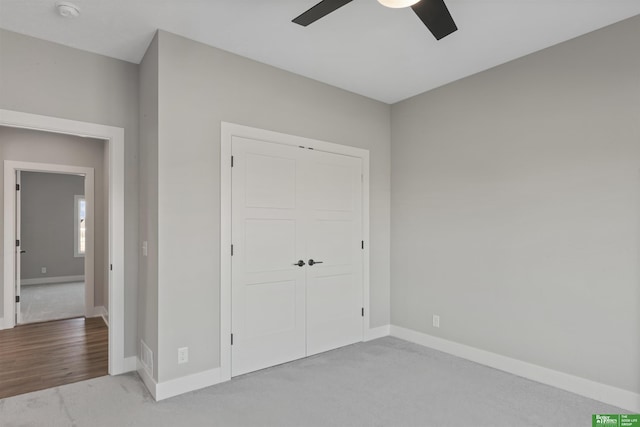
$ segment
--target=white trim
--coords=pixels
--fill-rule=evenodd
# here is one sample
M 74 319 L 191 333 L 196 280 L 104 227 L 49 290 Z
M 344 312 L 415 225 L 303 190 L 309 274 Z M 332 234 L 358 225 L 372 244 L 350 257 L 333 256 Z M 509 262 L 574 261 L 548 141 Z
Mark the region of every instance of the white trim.
M 362 154 L 362 216 L 362 238 L 364 243 L 363 256 L 363 296 L 365 312 L 363 330 L 363 340 L 366 336 L 366 332 L 371 329 L 371 317 L 370 274 L 370 250 L 371 246 L 370 231 L 370 154 L 368 150 L 359 150 Z
M 111 312 L 109 334 L 109 371 L 110 375 L 116 375 L 124 372 L 124 238 L 124 129 L 110 126 L 64 119 L 53 117 L 0 109 L 0 126 L 5 126 L 23 128 L 102 139 L 107 141 L 108 146 L 109 168 L 109 213 L 108 217 L 109 227 L 109 263 L 113 266 L 113 270 L 109 271 L 109 305 Z M 7 305 L 13 305 L 7 298 L 7 286 L 5 286 L 5 314 Z
M 139 376 L 150 393 L 156 401 L 157 389 L 157 383 L 149 374 L 145 366 L 142 362 L 139 357 L 136 357 L 136 370 Z
M 222 382 L 220 368 L 217 368 L 193 374 L 167 381 L 156 383 L 156 389 L 154 398 L 158 401 L 214 385 Z
M 79 220 L 80 222 L 79 213 L 79 203 L 81 200 L 85 201 L 85 210 L 86 208 L 86 200 L 85 195 L 74 195 L 74 257 L 78 258 L 85 257 L 86 250 L 82 253 L 79 252 Z
M 103 306 L 99 306 L 101 307 L 96 307 L 96 310 L 100 309 L 100 318 L 101 316 L 103 321 L 104 319 L 105 326 L 106 324 L 108 329 L 109 325 L 109 310 L 107 310 L 107 308 Z M 132 357 L 136 357 L 134 356 L 129 356 Z M 123 372 L 127 372 L 126 370 Z
M 390 331 L 392 336 L 421 345 L 451 354 L 477 363 L 497 369 L 564 390 L 628 410 L 636 413 L 640 411 L 640 394 L 547 368 L 480 349 L 451 341 L 399 326 L 391 325 Z
M 16 233 L 16 172 L 38 172 L 75 175 L 82 175 L 84 179 L 84 186 L 86 206 L 86 243 L 84 263 L 85 281 L 85 316 L 90 317 L 93 311 L 94 301 L 94 267 L 95 263 L 94 220 L 95 216 L 94 209 L 94 172 L 93 168 L 66 165 L 4 160 L 4 246 L 5 250 L 4 277 L 5 296 L 9 293 L 9 302 L 15 300 L 16 291 L 14 284 L 18 278 L 16 274 L 15 244 L 14 237 Z M 15 318 L 15 304 L 9 304 L 5 302 L 5 312 L 10 320 Z
M 21 279 L 21 286 L 25 286 L 43 284 L 67 283 L 78 282 L 84 282 L 86 276 L 82 275 L 77 275 L 73 276 L 64 276 L 50 277 L 46 277 L 27 279 Z
M 221 223 L 220 234 L 220 341 L 220 364 L 221 380 L 226 381 L 231 380 L 231 347 L 230 343 L 231 325 L 231 259 L 229 251 L 231 244 L 231 226 L 232 222 L 231 205 L 232 172 L 230 162 L 232 149 L 231 144 L 232 126 L 222 121 L 221 126 L 221 167 L 220 192 L 221 206 L 220 219 Z
M 94 307 L 90 317 L 102 317 L 106 325 L 109 326 L 108 319 L 108 313 L 107 309 L 103 306 L 98 306 Z
M 295 146 L 302 146 L 316 150 L 344 155 L 362 159 L 363 187 L 362 201 L 363 229 L 363 238 L 365 245 L 363 256 L 363 301 L 365 312 L 363 330 L 363 341 L 370 326 L 370 222 L 369 218 L 370 206 L 369 186 L 370 176 L 370 157 L 369 150 L 286 134 L 225 122 L 221 122 L 221 159 L 220 194 L 221 208 L 220 217 L 221 221 L 220 252 L 220 352 L 220 381 L 228 381 L 231 377 L 231 347 L 230 343 L 231 325 L 231 254 L 230 256 L 232 218 L 231 213 L 231 170 L 232 136 L 239 136 L 267 142 Z
M 390 325 L 384 325 L 382 326 L 365 330 L 365 334 L 364 341 L 369 341 L 381 338 L 390 335 Z
M 124 359 L 123 367 L 124 371 L 123 373 L 129 372 L 133 372 L 137 370 L 137 357 L 135 356 L 129 356 Z
M 0 317 L 0 330 L 1 330 L 5 329 L 4 320 L 3 316 L 1 319 Z

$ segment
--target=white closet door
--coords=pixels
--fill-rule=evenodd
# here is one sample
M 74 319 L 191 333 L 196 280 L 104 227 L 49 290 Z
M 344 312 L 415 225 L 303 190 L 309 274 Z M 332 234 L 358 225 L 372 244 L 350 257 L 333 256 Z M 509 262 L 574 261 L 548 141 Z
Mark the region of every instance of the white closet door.
M 309 258 L 307 262 L 307 356 L 362 341 L 363 337 L 363 258 L 361 245 L 362 235 L 362 168 L 361 159 L 329 153 L 308 151 L 305 161 L 305 184 L 308 189 L 305 193 L 305 216 L 308 222 L 307 251 Z
M 239 375 L 306 356 L 305 341 L 305 266 L 300 267 L 293 264 L 305 258 L 304 212 L 300 205 L 300 195 L 303 190 L 300 177 L 301 169 L 300 158 L 305 152 L 297 147 L 255 141 L 234 137 L 231 145 L 234 162 L 232 172 L 232 239 L 233 245 L 232 268 L 232 376 Z
M 232 268 L 232 377 L 360 341 L 363 335 L 362 229 L 362 168 L 361 159 L 284 145 L 234 137 L 232 141 L 232 239 L 233 245 Z

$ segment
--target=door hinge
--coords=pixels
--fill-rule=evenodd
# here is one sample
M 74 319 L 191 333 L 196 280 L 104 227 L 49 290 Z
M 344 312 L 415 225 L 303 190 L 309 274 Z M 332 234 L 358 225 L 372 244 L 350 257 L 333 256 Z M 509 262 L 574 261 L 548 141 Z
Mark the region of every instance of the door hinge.
M 234 156 L 231 156 L 231 167 L 234 167 Z
M 364 317 L 364 308 L 362 308 L 361 311 L 361 316 Z
M 235 255 L 234 254 L 234 246 L 232 243 L 231 248 L 231 256 Z
M 20 296 L 16 296 L 15 298 L 15 302 L 18 303 L 20 302 Z
M 113 268 L 113 266 L 111 263 L 110 265 L 110 269 L 112 272 Z
M 16 184 L 16 191 L 20 191 L 20 184 Z
M 362 239 L 361 244 L 361 249 L 364 249 L 364 242 Z
M 233 345 L 233 334 L 231 334 L 231 345 Z
M 20 240 L 16 240 L 16 247 L 19 247 L 20 245 Z

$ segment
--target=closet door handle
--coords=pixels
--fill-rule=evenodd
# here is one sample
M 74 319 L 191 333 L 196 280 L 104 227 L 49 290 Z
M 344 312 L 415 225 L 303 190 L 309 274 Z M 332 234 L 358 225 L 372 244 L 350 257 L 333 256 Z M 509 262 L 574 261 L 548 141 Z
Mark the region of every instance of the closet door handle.
M 292 264 L 295 266 L 303 267 L 305 264 L 306 263 L 302 260 L 297 261 L 299 262 Z
M 324 262 L 320 261 L 314 261 L 313 259 L 309 259 L 308 263 L 311 267 L 312 266 L 315 264 L 320 264 Z

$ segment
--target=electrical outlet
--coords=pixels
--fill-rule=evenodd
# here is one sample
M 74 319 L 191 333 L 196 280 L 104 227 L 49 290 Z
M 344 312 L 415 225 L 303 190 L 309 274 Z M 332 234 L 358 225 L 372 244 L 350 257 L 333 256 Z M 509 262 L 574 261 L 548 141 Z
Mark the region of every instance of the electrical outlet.
M 41 269 L 41 273 L 44 274 L 48 273 L 47 272 L 47 268 L 46 267 L 42 267 Z
M 188 347 L 181 347 L 183 348 L 178 348 L 178 364 L 183 364 L 188 362 Z
M 438 328 L 440 327 L 440 316 L 438 315 L 433 315 L 433 327 Z

